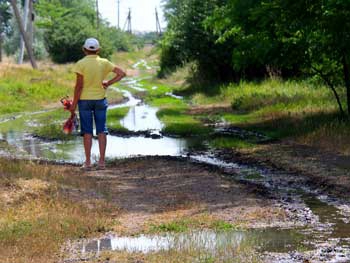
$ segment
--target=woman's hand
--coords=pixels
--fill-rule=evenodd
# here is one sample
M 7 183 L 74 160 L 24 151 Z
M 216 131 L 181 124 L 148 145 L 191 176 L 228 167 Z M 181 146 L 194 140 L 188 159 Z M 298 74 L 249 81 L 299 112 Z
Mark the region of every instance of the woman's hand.
M 105 90 L 106 88 L 107 90 L 108 86 L 110 86 L 110 85 L 109 81 L 105 80 L 103 82 L 102 80 L 102 85 Z
M 76 109 L 76 105 L 72 104 L 72 106 L 71 104 L 68 110 L 72 113 L 70 114 L 74 114 Z

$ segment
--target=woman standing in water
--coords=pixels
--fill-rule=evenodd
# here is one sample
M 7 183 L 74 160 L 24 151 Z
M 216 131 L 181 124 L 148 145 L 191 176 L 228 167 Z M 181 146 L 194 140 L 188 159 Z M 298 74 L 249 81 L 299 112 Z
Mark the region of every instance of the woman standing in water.
M 92 168 L 91 163 L 91 152 L 93 132 L 93 120 L 95 121 L 96 133 L 98 137 L 99 149 L 100 156 L 97 167 L 99 169 L 105 169 L 105 156 L 107 141 L 107 136 L 108 132 L 106 124 L 106 113 L 108 105 L 106 97 L 106 89 L 114 83 L 119 81 L 126 76 L 125 72 L 106 59 L 100 58 L 98 54 L 100 50 L 100 45 L 98 40 L 94 38 L 87 38 L 83 46 L 83 50 L 86 56 L 75 64 L 74 71 L 76 74 L 76 81 L 73 102 L 70 111 L 74 113 L 78 104 L 79 111 L 81 134 L 83 138 L 85 154 L 86 159 L 82 168 L 85 170 L 89 170 Z M 110 72 L 112 72 L 116 74 L 111 80 L 104 80 Z

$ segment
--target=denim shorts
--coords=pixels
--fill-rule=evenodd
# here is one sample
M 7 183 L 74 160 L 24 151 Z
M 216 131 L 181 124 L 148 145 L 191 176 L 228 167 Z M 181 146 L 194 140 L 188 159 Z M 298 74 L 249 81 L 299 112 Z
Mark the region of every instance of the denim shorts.
M 93 118 L 95 122 L 96 132 L 97 135 L 103 133 L 108 134 L 106 123 L 106 115 L 108 104 L 107 99 L 105 98 L 100 100 L 79 100 L 78 102 L 80 121 L 81 135 L 88 134 L 93 134 Z

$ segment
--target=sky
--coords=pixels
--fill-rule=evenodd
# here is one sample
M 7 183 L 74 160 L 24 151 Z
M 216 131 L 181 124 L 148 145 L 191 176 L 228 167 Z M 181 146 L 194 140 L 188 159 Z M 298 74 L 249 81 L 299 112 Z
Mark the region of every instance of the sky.
M 126 21 L 129 8 L 131 8 L 131 22 L 133 31 L 156 31 L 155 7 L 157 8 L 161 26 L 161 28 L 165 28 L 165 22 L 163 18 L 163 14 L 161 0 L 120 0 L 120 26 L 122 30 Z M 99 11 L 102 17 L 111 23 L 111 25 L 117 26 L 118 22 L 118 17 L 117 4 L 118 0 L 98 0 L 99 6 Z

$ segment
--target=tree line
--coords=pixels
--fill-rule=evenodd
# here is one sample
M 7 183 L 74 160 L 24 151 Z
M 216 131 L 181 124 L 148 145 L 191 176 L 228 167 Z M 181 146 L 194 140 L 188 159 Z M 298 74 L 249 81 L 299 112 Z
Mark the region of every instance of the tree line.
M 342 115 L 350 114 L 350 74 L 349 70 L 350 52 L 350 1 L 346 0 L 164 0 L 165 15 L 168 26 L 161 43 L 161 64 L 160 75 L 164 75 L 189 62 L 193 62 L 196 66 L 196 73 L 202 80 L 218 82 L 262 79 L 268 76 L 277 76 L 281 78 L 301 78 L 317 76 L 332 90 L 340 111 Z
M 108 57 L 115 51 L 128 51 L 137 46 L 143 46 L 143 39 L 127 33 L 110 25 L 107 21 L 103 20 L 96 12 L 95 4 L 96 0 L 28 0 L 33 2 L 35 17 L 30 17 L 30 19 L 35 19 L 35 31 L 33 43 L 34 56 L 39 59 L 49 56 L 55 63 L 63 63 L 76 61 L 82 57 L 82 44 L 86 38 L 93 36 L 99 39 L 102 47 L 101 56 Z M 13 9 L 8 0 L 0 0 L 0 35 L 1 36 L 0 42 L 4 49 L 7 55 L 17 56 L 19 51 L 20 35 L 19 27 L 14 15 Z M 17 0 L 17 5 L 23 17 L 25 0 Z

